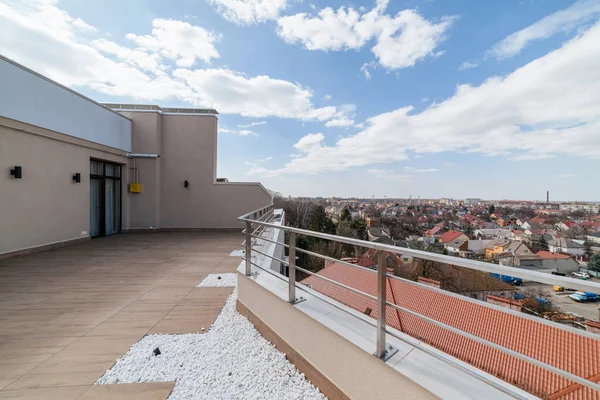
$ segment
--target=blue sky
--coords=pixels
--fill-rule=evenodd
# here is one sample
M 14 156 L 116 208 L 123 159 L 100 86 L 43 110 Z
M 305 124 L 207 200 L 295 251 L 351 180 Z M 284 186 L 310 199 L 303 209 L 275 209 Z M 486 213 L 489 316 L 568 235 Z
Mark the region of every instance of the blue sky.
M 215 107 L 220 113 L 218 176 L 233 180 L 260 181 L 270 189 L 295 196 L 425 197 L 543 199 L 549 189 L 554 200 L 600 200 L 600 186 L 596 184 L 600 150 L 600 1 L 452 1 L 430 0 L 396 1 L 205 0 L 144 1 L 0 0 L 0 53 L 99 101 L 149 103 L 165 106 Z

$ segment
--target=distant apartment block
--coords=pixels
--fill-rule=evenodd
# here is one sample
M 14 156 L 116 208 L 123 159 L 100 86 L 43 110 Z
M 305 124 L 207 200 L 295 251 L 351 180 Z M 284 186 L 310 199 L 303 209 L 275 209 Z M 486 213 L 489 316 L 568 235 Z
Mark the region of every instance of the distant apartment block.
M 566 211 L 570 212 L 581 211 L 588 213 L 598 214 L 600 210 L 600 204 L 594 203 L 563 203 L 559 205 L 559 211 Z

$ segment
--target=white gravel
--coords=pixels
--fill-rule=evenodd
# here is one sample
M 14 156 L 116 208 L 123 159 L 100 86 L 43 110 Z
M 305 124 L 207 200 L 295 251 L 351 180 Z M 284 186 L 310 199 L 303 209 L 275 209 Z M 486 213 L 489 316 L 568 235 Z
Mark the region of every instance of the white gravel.
M 224 273 L 222 274 L 210 274 L 199 283 L 196 287 L 233 287 L 237 286 L 237 273 Z
M 231 256 L 236 256 L 243 257 L 245 255 L 245 251 L 243 250 L 234 250 L 228 255 Z
M 322 400 L 326 397 L 307 380 L 275 347 L 260 335 L 249 321 L 235 310 L 238 289 L 235 289 L 212 326 L 205 334 L 160 335 L 162 334 L 147 335 L 137 343 L 108 371 L 95 384 L 177 381 L 168 400 L 197 399 L 285 399 Z M 162 354 L 153 356 L 153 350 L 158 347 Z

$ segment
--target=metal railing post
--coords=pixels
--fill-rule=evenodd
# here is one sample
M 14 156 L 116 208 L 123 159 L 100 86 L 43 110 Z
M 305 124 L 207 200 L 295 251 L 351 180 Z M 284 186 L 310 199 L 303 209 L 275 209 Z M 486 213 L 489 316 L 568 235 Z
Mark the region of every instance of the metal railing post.
M 377 267 L 377 327 L 376 350 L 375 355 L 379 358 L 384 358 L 386 351 L 386 268 L 384 255 L 383 251 L 379 250 L 377 257 L 378 262 Z
M 252 225 L 250 221 L 246 221 L 245 238 L 245 254 L 246 258 L 245 262 L 246 275 L 249 276 L 252 274 L 251 267 L 251 257 L 252 239 L 251 235 L 252 229 Z
M 296 250 L 296 232 L 290 232 L 289 239 L 289 260 L 288 262 L 289 266 L 288 270 L 289 290 L 289 303 L 295 304 L 296 300 L 296 270 L 295 266 Z

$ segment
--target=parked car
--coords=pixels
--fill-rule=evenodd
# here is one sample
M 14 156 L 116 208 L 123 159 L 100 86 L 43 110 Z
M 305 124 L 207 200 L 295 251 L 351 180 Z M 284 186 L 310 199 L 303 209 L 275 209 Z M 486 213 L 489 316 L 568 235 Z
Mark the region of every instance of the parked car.
M 582 272 L 573 272 L 572 275 L 580 279 L 586 280 L 590 278 L 590 275 L 588 273 Z
M 566 276 L 566 274 L 564 273 L 559 272 L 555 271 L 552 271 L 551 274 L 559 276 Z
M 555 285 L 554 284 L 553 289 L 556 292 L 560 292 L 564 291 L 564 287 L 563 286 Z
M 579 291 L 568 296 L 573 300 L 579 302 L 593 302 L 598 300 L 598 295 L 594 293 L 588 292 L 583 292 Z
M 506 283 L 516 286 L 519 286 L 523 284 L 523 280 L 521 278 L 509 276 L 507 275 L 502 275 L 494 273 L 490 273 L 491 276 L 497 279 L 499 279 Z

